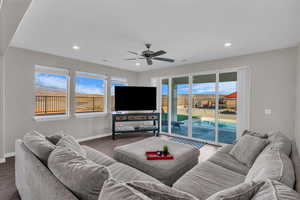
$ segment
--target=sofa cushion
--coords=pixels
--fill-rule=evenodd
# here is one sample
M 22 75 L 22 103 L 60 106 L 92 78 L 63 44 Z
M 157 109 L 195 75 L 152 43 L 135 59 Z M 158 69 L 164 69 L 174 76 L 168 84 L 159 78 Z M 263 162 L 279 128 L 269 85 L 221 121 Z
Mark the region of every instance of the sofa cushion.
M 152 177 L 136 169 L 124 164 L 118 162 L 108 166 L 109 171 L 110 170 L 112 178 L 113 178 L 119 182 L 142 181 L 148 181 L 160 183 L 159 181 Z
M 255 193 L 251 200 L 299 200 L 300 198 L 300 197 L 299 193 L 298 193 L 289 187 L 277 181 L 271 180 L 267 180 L 265 184 L 260 188 L 256 194 Z
M 299 193 L 300 193 L 300 156 L 298 151 L 296 142 L 294 140 L 292 143 L 292 150 L 291 157 L 290 157 L 292 161 L 294 167 L 295 175 L 295 185 L 294 189 Z
M 49 168 L 55 176 L 81 200 L 97 200 L 103 184 L 110 176 L 109 170 L 104 166 L 99 165 L 87 159 L 77 152 L 69 148 L 63 147 L 57 147 L 50 155 L 48 160 L 48 164 Z
M 155 182 L 136 181 L 132 181 L 134 182 L 129 182 L 126 184 L 133 188 L 147 196 L 153 200 L 197 200 L 197 198 L 189 194 L 170 187 L 163 184 L 153 183 Z
M 86 154 L 86 158 L 93 161 L 94 162 L 100 165 L 108 166 L 113 164 L 117 162 L 116 161 L 103 153 L 96 150 L 90 147 L 81 145 L 83 146 L 80 147 L 85 150 Z
M 188 193 L 193 195 L 200 200 L 204 200 L 213 194 L 220 191 L 231 187 L 244 182 L 245 176 L 215 164 L 209 161 L 204 162 L 200 163 L 181 177 L 180 179 L 176 181 L 173 187 L 177 189 Z
M 232 187 L 221 191 L 216 193 L 208 198 L 207 200 L 250 200 L 252 197 L 259 189 L 264 183 L 265 182 L 260 182 L 256 183 L 254 182 L 251 182 L 247 183 L 242 183 L 238 185 Z
M 232 149 L 233 145 L 230 144 L 223 147 L 208 159 L 210 161 L 225 168 L 236 172 L 244 175 L 248 175 L 247 174 L 250 168 L 237 160 L 231 155 L 228 152 Z
M 245 180 L 246 182 L 253 181 L 258 181 L 267 179 L 276 180 L 281 182 L 287 185 L 292 188 L 293 188 L 295 179 L 294 171 L 292 163 L 288 156 L 284 153 L 278 150 L 269 150 L 262 153 L 261 153 L 255 162 L 253 166 L 249 171 L 248 175 L 247 175 Z
M 120 183 L 113 179 L 110 179 L 104 182 L 103 188 L 99 196 L 98 200 L 151 200 L 151 199 L 129 186 L 125 183 Z
M 280 132 L 271 132 L 269 136 L 269 138 L 270 144 L 266 147 L 266 151 L 268 149 L 279 150 L 285 153 L 285 154 L 289 156 L 291 152 L 292 148 L 292 144 L 290 139 L 282 133 Z
M 252 166 L 255 160 L 259 154 L 265 147 L 269 142 L 267 141 L 269 140 L 259 138 L 254 136 L 249 135 L 245 134 L 247 135 L 242 136 L 234 146 L 230 152 L 228 153 L 231 155 L 239 161 L 244 164 L 250 167 Z
M 72 149 L 74 151 L 75 151 L 85 157 L 86 155 L 85 149 L 84 151 L 81 146 L 76 140 L 73 136 L 69 135 L 64 135 L 66 136 L 62 137 L 56 145 L 62 147 L 64 147 Z
M 32 131 L 24 135 L 23 141 L 26 147 L 36 156 L 45 164 L 47 164 L 47 161 L 50 154 L 56 147 L 55 145 L 54 145 L 45 138 L 46 137 L 42 135 L 36 131 Z
M 242 134 L 242 136 L 247 135 L 249 135 L 257 137 L 264 139 L 268 138 L 268 134 L 264 133 L 262 133 L 255 131 L 249 130 L 245 130 Z

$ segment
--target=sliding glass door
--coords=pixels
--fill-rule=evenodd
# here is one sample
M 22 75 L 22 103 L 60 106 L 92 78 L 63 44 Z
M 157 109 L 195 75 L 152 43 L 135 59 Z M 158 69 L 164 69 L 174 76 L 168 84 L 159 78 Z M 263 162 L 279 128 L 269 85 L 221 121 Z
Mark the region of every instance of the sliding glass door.
M 189 94 L 189 78 L 190 77 L 186 76 L 184 77 L 180 77 L 172 78 L 171 83 L 172 87 L 171 88 L 171 133 L 174 134 L 184 136 L 188 136 L 188 121 L 189 111 L 188 113 L 189 105 L 189 100 L 188 102 Z
M 218 126 L 218 141 L 221 143 L 231 143 L 236 140 L 237 110 L 237 73 L 235 72 L 232 72 L 228 73 L 220 73 L 219 78 L 219 93 Z
M 162 132 L 164 132 L 180 136 L 203 140 L 210 142 L 223 143 L 232 143 L 236 140 L 237 124 L 237 88 L 238 84 L 237 77 L 237 72 L 232 72 L 220 73 L 203 74 L 177 77 L 172 77 L 161 79 L 161 114 L 162 112 L 161 122 Z
M 215 127 L 216 121 L 216 74 L 209 74 L 207 75 L 197 75 L 192 77 L 192 137 L 195 138 L 210 141 L 216 141 L 216 125 Z

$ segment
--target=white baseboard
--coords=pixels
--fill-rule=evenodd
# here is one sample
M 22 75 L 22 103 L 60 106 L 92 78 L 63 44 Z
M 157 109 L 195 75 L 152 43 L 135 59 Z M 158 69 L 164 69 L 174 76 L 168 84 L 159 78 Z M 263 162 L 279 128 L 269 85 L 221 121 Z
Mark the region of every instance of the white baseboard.
M 110 136 L 113 134 L 111 133 L 104 133 L 106 134 L 102 134 L 89 137 L 80 139 L 77 139 L 78 142 L 83 142 L 92 140 L 101 138 L 105 137 Z
M 11 152 L 9 153 L 5 153 L 5 158 L 14 157 L 15 156 L 15 152 Z

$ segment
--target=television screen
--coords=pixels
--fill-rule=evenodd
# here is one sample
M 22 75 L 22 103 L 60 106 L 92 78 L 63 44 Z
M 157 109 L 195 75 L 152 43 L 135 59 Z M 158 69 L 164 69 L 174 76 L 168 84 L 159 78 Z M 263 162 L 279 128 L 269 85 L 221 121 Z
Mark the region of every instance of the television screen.
M 118 111 L 129 111 L 148 110 L 156 110 L 156 88 L 154 87 L 144 87 L 124 86 L 116 86 L 115 89 L 115 110 Z

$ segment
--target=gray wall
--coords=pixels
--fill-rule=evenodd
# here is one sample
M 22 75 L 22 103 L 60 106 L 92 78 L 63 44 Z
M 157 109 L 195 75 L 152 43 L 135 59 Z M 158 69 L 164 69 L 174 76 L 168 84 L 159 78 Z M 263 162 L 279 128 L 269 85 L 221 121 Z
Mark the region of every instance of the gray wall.
M 297 66 L 297 74 L 296 72 L 297 78 L 296 93 L 297 97 L 296 100 L 296 104 L 295 127 L 295 139 L 299 150 L 300 148 L 300 43 L 298 46 L 298 53 L 297 57 L 298 61 Z
M 53 133 L 53 131 L 58 131 L 62 130 L 72 135 L 78 139 L 85 138 L 101 134 L 110 133 L 110 115 L 93 118 L 77 118 L 72 115 L 70 119 L 53 121 L 37 122 L 33 119 L 34 113 L 34 66 L 38 64 L 39 65 L 61 67 L 69 69 L 71 74 L 78 70 L 94 73 L 101 73 L 110 76 L 119 76 L 126 77 L 131 85 L 136 84 L 137 73 L 99 65 L 61 57 L 51 55 L 17 48 L 9 48 L 6 54 L 5 61 L 5 75 L 6 79 L 5 86 L 5 125 L 6 129 L 5 134 L 5 145 L 6 143 L 5 153 L 14 152 L 14 143 L 17 138 L 22 138 L 25 133 L 33 129 L 39 130 L 47 135 Z M 74 84 L 71 80 L 71 88 L 74 88 Z
M 260 53 L 205 62 L 183 65 L 171 68 L 167 68 L 145 72 L 141 72 L 138 77 L 138 83 L 141 85 L 149 85 L 152 77 L 157 77 L 175 75 L 220 69 L 245 66 L 249 66 L 251 73 L 250 116 L 250 128 L 266 132 L 273 130 L 279 130 L 292 138 L 294 134 L 295 99 L 296 99 L 295 91 L 296 79 L 296 64 L 297 48 L 289 48 L 287 49 L 275 50 L 273 51 Z M 267 117 L 264 113 L 264 108 L 272 109 L 272 115 Z

